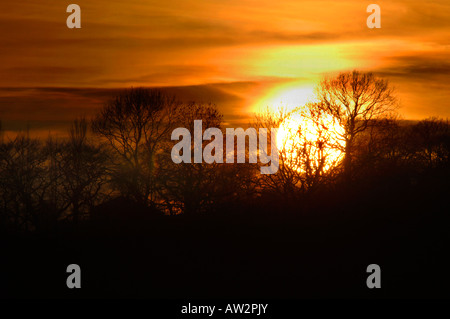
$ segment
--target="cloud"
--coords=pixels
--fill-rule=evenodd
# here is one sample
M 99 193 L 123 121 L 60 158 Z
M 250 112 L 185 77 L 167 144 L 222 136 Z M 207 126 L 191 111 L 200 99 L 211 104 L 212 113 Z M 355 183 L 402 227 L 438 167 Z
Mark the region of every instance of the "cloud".
M 390 79 L 400 97 L 404 115 L 409 118 L 419 119 L 425 117 L 433 116 L 444 117 L 450 117 L 450 83 L 448 80 L 450 76 L 450 54 L 436 52 L 438 53 L 428 53 L 404 55 L 385 58 L 383 61 L 385 65 L 373 71 L 378 75 Z
M 272 1 L 236 0 L 219 1 L 207 0 L 132 1 L 104 0 L 95 1 L 80 0 L 76 2 L 82 7 L 82 29 L 71 30 L 66 27 L 66 5 L 52 0 L 42 0 L 38 2 L 10 2 L 1 4 L 0 17 L 0 40 L 2 44 L 0 52 L 0 87 L 23 87 L 17 91 L 3 89 L 0 93 L 0 115 L 11 120 L 38 119 L 64 121 L 79 113 L 90 114 L 100 107 L 103 100 L 116 93 L 115 87 L 144 86 L 159 86 L 170 87 L 179 94 L 194 99 L 211 100 L 221 105 L 233 123 L 246 116 L 244 110 L 266 81 L 262 76 L 285 77 L 309 76 L 311 84 L 323 73 L 350 68 L 370 69 L 393 80 L 400 87 L 411 111 L 420 109 L 418 103 L 428 106 L 412 113 L 416 116 L 434 111 L 449 114 L 447 101 L 449 62 L 448 48 L 450 36 L 450 4 L 447 0 L 421 1 L 379 1 L 382 11 L 382 29 L 371 30 L 366 27 L 366 4 L 355 0 L 333 1 L 329 0 L 313 1 L 284 0 L 276 2 Z M 227 88 L 224 84 L 208 85 L 216 82 L 231 82 Z M 432 87 L 436 91 L 426 94 L 424 90 Z M 397 41 L 408 46 L 396 46 Z
M 81 116 L 91 117 L 109 100 L 121 93 L 125 89 L 83 88 L 56 88 L 0 88 L 0 118 L 4 129 L 13 131 L 24 130 L 29 126 L 33 130 L 41 130 L 47 128 L 51 130 L 62 130 L 67 129 L 71 121 Z M 227 123 L 233 126 L 247 125 L 251 115 L 245 113 L 247 106 L 245 97 L 241 96 L 242 87 L 246 88 L 258 86 L 258 83 L 247 82 L 241 83 L 237 82 L 224 84 L 210 84 L 191 86 L 163 87 L 160 89 L 171 95 L 175 96 L 180 102 L 214 103 L 225 116 Z
M 404 77 L 410 79 L 427 79 L 439 76 L 450 76 L 450 53 L 446 54 L 442 54 L 434 53 L 435 54 L 409 55 L 398 56 L 386 58 L 385 61 L 389 66 L 379 69 L 377 73 L 388 76 Z

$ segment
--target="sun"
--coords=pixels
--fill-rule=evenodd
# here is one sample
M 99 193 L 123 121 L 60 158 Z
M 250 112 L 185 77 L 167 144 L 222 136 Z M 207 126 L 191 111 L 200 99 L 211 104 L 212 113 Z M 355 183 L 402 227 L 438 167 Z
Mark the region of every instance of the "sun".
M 342 138 L 344 134 L 344 129 L 330 116 L 319 114 L 314 110 L 314 104 L 310 103 L 299 107 L 290 112 L 281 123 L 277 135 L 277 144 L 281 157 L 286 164 L 297 171 L 310 174 L 320 173 L 324 173 L 337 166 L 343 158 L 343 151 L 345 143 Z
M 337 166 L 343 158 L 343 154 L 344 142 L 342 138 L 344 135 L 344 130 L 331 116 L 321 113 L 316 112 L 315 106 L 317 102 L 314 96 L 314 91 L 312 87 L 306 86 L 284 86 L 273 90 L 259 101 L 259 107 L 262 109 L 264 105 L 277 115 L 281 111 L 284 115 L 277 134 L 277 145 L 281 157 L 286 164 L 297 171 L 310 173 L 319 171 L 326 172 L 332 168 Z

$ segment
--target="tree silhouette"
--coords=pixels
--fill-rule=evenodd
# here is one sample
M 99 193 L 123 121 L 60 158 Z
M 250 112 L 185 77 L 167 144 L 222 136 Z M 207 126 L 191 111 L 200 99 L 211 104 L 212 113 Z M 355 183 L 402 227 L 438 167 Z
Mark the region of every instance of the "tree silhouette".
M 152 202 L 156 189 L 154 176 L 155 158 L 162 141 L 172 131 L 177 104 L 174 98 L 167 95 L 161 91 L 141 88 L 134 88 L 127 91 L 108 102 L 92 122 L 93 131 L 108 142 L 114 156 L 110 159 L 113 164 L 113 182 L 116 187 L 123 195 L 131 197 L 135 200 L 146 205 Z
M 323 110 L 315 103 L 308 103 L 291 111 L 281 108 L 275 111 L 268 109 L 265 113 L 257 115 L 253 125 L 259 128 L 270 127 L 279 127 L 278 147 L 280 161 L 278 173 L 265 176 L 258 176 L 264 188 L 289 197 L 294 198 L 299 194 L 311 191 L 317 187 L 331 181 L 332 177 L 336 176 L 340 158 L 339 153 L 333 154 L 333 152 L 338 151 L 338 142 L 335 137 L 336 132 L 332 122 L 325 118 Z
M 42 150 L 41 144 L 38 139 L 33 139 L 28 136 L 23 134 L 19 134 L 13 139 L 1 144 L 0 151 L 0 187 L 2 211 L 6 216 L 6 220 L 16 229 L 28 230 L 35 229 L 40 225 L 44 214 L 51 213 L 45 208 L 45 203 L 51 182 L 48 178 L 48 168 L 46 165 L 47 158 L 45 154 Z
M 171 150 L 175 142 L 170 140 L 170 133 L 167 137 L 167 143 L 158 157 L 158 168 L 159 194 L 166 209 L 173 214 L 174 213 L 183 212 L 189 215 L 203 211 L 217 201 L 219 196 L 223 198 L 226 196 L 226 192 L 219 187 L 223 184 L 224 176 L 221 177 L 221 172 L 224 168 L 224 164 L 216 163 L 194 163 L 194 139 L 192 134 L 194 133 L 194 120 L 202 120 L 202 135 L 207 128 L 221 128 L 223 115 L 219 113 L 216 107 L 210 104 L 201 104 L 193 102 L 180 106 L 176 123 L 178 127 L 187 128 L 191 134 L 191 163 L 183 163 L 175 164 L 171 158 Z M 209 143 L 209 141 L 203 141 L 201 147 Z
M 279 167 L 277 173 L 264 175 L 255 175 L 255 177 L 258 181 L 260 192 L 272 192 L 283 196 L 294 197 L 299 189 L 304 187 L 301 171 L 297 169 L 300 165 L 299 162 L 299 158 L 294 152 L 300 147 L 295 139 L 286 142 L 292 144 L 287 147 L 284 145 L 277 145 L 279 152 Z M 282 108 L 274 111 L 274 110 L 267 108 L 263 113 L 257 114 L 251 126 L 257 128 L 258 132 L 262 128 L 279 128 L 282 122 L 289 117 L 289 112 Z M 271 146 L 270 141 L 272 140 L 270 137 L 270 133 L 268 130 L 267 142 L 270 148 Z M 295 131 L 286 132 L 295 136 L 297 132 Z M 259 170 L 259 164 L 255 165 L 257 170 Z
M 100 203 L 103 198 L 102 193 L 107 181 L 107 154 L 103 147 L 94 144 L 88 137 L 88 123 L 86 119 L 82 118 L 74 121 L 69 131 L 69 136 L 68 140 L 61 143 L 56 143 L 49 141 L 47 144 L 47 151 L 51 160 L 50 167 L 50 177 L 52 181 L 52 187 L 56 187 L 56 199 L 52 203 L 59 203 L 58 207 L 64 211 L 68 211 L 65 217 L 69 217 L 76 223 L 88 214 L 91 208 Z
M 325 78 L 319 85 L 317 89 L 317 96 L 320 102 L 319 105 L 323 112 L 333 117 L 344 129 L 340 137 L 344 143 L 343 143 L 342 151 L 346 154 L 343 162 L 345 175 L 348 179 L 351 175 L 352 165 L 352 157 L 354 150 L 356 137 L 367 129 L 374 121 L 394 111 L 396 107 L 396 100 L 392 89 L 387 80 L 378 78 L 372 73 L 363 73 L 355 70 L 351 72 L 344 72 L 333 78 Z
M 422 166 L 430 168 L 436 167 L 447 164 L 449 163 L 450 155 L 450 125 L 448 121 L 433 117 L 421 121 L 411 127 L 411 131 L 409 136 L 410 140 L 408 144 L 410 145 L 410 149 L 413 154 L 413 158 Z

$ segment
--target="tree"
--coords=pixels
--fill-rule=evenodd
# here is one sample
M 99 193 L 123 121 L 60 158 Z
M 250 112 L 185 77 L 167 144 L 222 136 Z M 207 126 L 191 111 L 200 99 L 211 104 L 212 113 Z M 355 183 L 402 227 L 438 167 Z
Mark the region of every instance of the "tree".
M 124 92 L 108 103 L 104 107 L 92 122 L 93 131 L 107 141 L 114 155 L 111 160 L 114 165 L 113 182 L 117 189 L 125 196 L 130 197 L 139 202 L 146 205 L 152 202 L 156 188 L 154 176 L 155 158 L 162 141 L 171 131 L 174 121 L 177 104 L 174 97 L 169 96 L 158 90 L 139 88 L 134 88 Z
M 343 162 L 344 166 L 344 173 L 347 178 L 351 177 L 352 163 L 352 155 L 354 151 L 355 142 L 355 138 L 369 127 L 374 122 L 373 120 L 382 118 L 395 110 L 396 106 L 396 100 L 394 93 L 387 80 L 378 78 L 372 73 L 363 73 L 355 70 L 351 72 L 340 73 L 336 78 L 325 78 L 319 85 L 317 91 L 317 95 L 320 107 L 324 112 L 335 119 L 344 129 L 340 137 L 343 142 L 342 150 L 345 155 Z
M 419 163 L 424 167 L 433 168 L 448 164 L 450 157 L 450 124 L 448 120 L 440 119 L 433 117 L 421 121 L 412 126 L 409 135 L 410 140 L 408 144 L 410 147 L 410 151 L 413 155 L 413 159 Z
M 50 177 L 53 187 L 51 199 L 55 206 L 64 211 L 68 211 L 65 217 L 71 218 L 75 223 L 87 215 L 91 208 L 102 201 L 102 191 L 107 181 L 107 154 L 103 148 L 91 142 L 87 135 L 88 131 L 88 122 L 83 118 L 74 121 L 69 131 L 69 139 L 62 143 L 57 143 L 50 140 L 47 143 L 47 149 L 50 159 Z
M 321 108 L 315 103 L 307 103 L 305 106 L 300 106 L 289 112 L 282 108 L 275 111 L 268 110 L 264 113 L 257 115 L 253 126 L 259 128 L 278 127 L 277 147 L 279 152 L 279 168 L 277 173 L 258 177 L 262 188 L 290 197 L 295 198 L 298 194 L 308 192 L 327 182 L 334 175 L 335 169 L 340 158 L 339 153 L 335 150 L 337 142 L 335 136 L 335 128 L 332 122 L 325 117 Z
M 363 180 L 374 177 L 379 177 L 383 174 L 397 170 L 401 166 L 406 167 L 403 165 L 405 141 L 403 137 L 405 128 L 400 125 L 398 118 L 394 117 L 386 117 L 381 119 L 373 120 L 370 126 L 363 132 L 356 137 L 354 143 L 353 161 L 352 165 L 354 171 L 358 170 L 358 176 Z
M 171 152 L 172 148 L 176 142 L 171 140 L 171 135 L 168 133 L 163 151 L 158 156 L 158 168 L 157 173 L 160 187 L 158 189 L 163 209 L 173 214 L 181 212 L 190 215 L 204 211 L 208 208 L 211 209 L 211 204 L 216 204 L 220 197 L 221 199 L 226 198 L 228 192 L 222 186 L 226 185 L 230 188 L 234 188 L 233 183 L 224 183 L 225 180 L 229 180 L 230 174 L 224 174 L 227 164 L 213 163 L 194 163 L 194 151 L 191 152 L 191 163 L 174 163 L 171 157 Z M 194 132 L 194 120 L 202 120 L 202 135 L 207 128 L 221 128 L 223 116 L 219 112 L 215 106 L 210 104 L 199 104 L 193 102 L 181 105 L 179 111 L 176 123 L 178 127 L 187 128 L 191 134 Z M 194 141 L 191 137 L 191 150 L 194 150 Z M 205 145 L 211 141 L 203 141 L 202 150 Z
M 38 228 L 42 223 L 42 219 L 45 215 L 50 213 L 45 204 L 47 194 L 50 186 L 50 182 L 47 176 L 46 156 L 39 141 L 31 138 L 28 135 L 20 134 L 13 139 L 3 143 L 0 146 L 0 195 L 1 209 L 5 215 L 7 222 L 11 224 L 15 229 L 26 230 L 30 230 Z
M 294 151 L 299 147 L 295 138 L 291 139 L 282 144 L 284 145 L 277 145 L 279 153 L 279 165 L 277 173 L 273 174 L 259 175 L 255 177 L 258 181 L 260 192 L 269 192 L 281 195 L 286 197 L 292 197 L 296 195 L 296 191 L 302 189 L 304 185 L 301 172 L 297 169 L 299 157 L 294 154 Z M 290 114 L 285 109 L 281 108 L 276 111 L 268 108 L 264 112 L 257 114 L 251 126 L 259 130 L 262 128 L 279 128 L 285 120 L 289 118 Z M 289 130 L 285 133 L 293 137 L 297 135 L 297 129 Z M 272 140 L 271 136 L 267 136 L 268 144 Z M 259 170 L 259 164 L 255 165 L 256 170 Z

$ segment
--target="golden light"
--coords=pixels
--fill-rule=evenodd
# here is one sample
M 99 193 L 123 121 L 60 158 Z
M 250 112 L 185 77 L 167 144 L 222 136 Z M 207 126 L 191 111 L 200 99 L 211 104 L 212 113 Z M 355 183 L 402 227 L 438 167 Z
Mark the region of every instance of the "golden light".
M 268 107 L 272 108 L 274 112 L 280 107 L 288 111 L 293 111 L 297 107 L 305 104 L 314 101 L 314 86 L 303 85 L 300 83 L 289 83 L 282 85 L 278 86 L 270 90 L 268 94 L 259 99 L 255 104 L 253 108 L 254 111 L 259 112 L 264 111 Z
M 345 144 L 341 137 L 345 130 L 331 117 L 323 114 L 319 114 L 308 108 L 312 104 L 308 104 L 294 110 L 284 119 L 279 128 L 277 139 L 277 145 L 280 150 L 280 154 L 284 161 L 291 167 L 298 171 L 313 174 L 317 172 L 326 172 L 331 168 L 336 166 L 343 158 L 343 154 L 342 150 Z
M 298 171 L 312 173 L 318 170 L 325 172 L 334 167 L 342 160 L 343 154 L 341 150 L 345 145 L 342 137 L 344 130 L 331 116 L 319 113 L 313 108 L 315 100 L 313 87 L 305 86 L 296 86 L 289 85 L 276 88 L 258 102 L 257 107 L 263 111 L 264 105 L 276 114 L 280 111 L 285 114 L 284 118 L 279 128 L 277 136 L 277 144 L 281 157 L 287 165 Z

